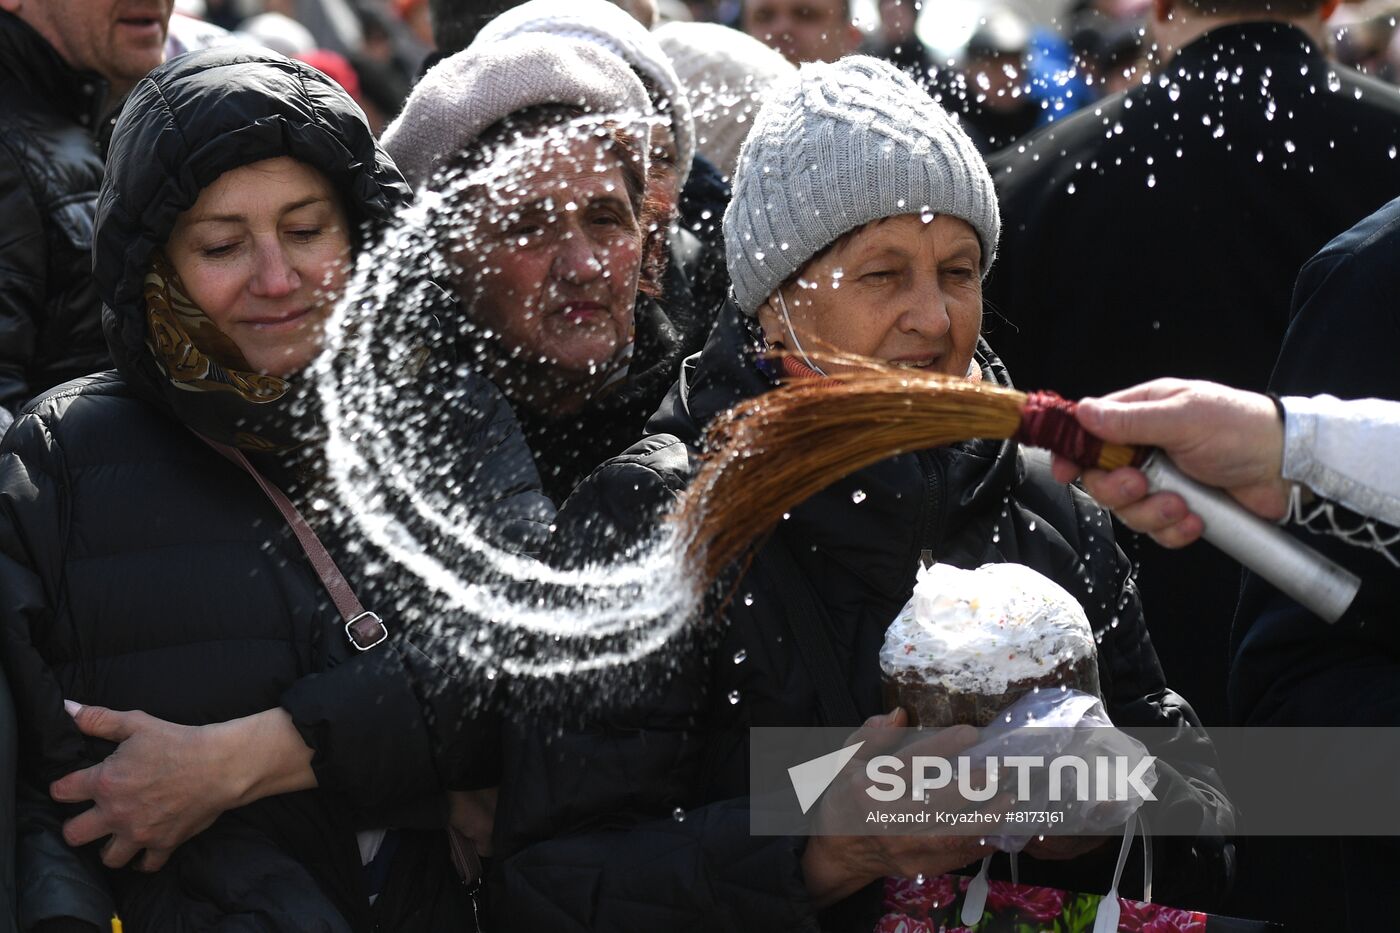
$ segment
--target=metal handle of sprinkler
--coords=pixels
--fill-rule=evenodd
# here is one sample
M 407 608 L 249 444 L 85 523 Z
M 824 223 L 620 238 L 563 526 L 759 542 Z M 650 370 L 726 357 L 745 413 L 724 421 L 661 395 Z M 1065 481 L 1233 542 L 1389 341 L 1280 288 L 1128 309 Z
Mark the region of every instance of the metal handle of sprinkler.
M 1328 623 L 1334 623 L 1344 614 L 1359 590 L 1360 578 L 1278 527 L 1255 516 L 1221 491 L 1202 485 L 1184 474 L 1161 451 L 1152 451 L 1140 467 L 1147 478 L 1150 492 L 1169 491 L 1181 495 L 1190 510 L 1203 519 L 1205 539 Z

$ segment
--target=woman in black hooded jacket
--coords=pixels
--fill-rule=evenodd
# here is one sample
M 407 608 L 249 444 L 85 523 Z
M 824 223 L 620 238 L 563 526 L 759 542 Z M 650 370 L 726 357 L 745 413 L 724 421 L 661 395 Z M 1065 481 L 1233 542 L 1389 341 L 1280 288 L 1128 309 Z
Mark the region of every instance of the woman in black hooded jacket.
M 115 130 L 95 225 L 95 270 L 116 370 L 58 387 L 27 406 L 0 447 L 0 649 L 21 719 L 20 912 L 26 929 L 76 923 L 105 928 L 114 906 L 133 930 L 431 930 L 471 928 L 473 909 L 448 860 L 443 791 L 494 784 L 490 735 L 458 745 L 477 752 L 471 761 L 443 759 L 441 729 L 463 741 L 462 711 L 428 688 L 445 677 L 403 633 L 415 610 L 389 574 L 365 572 L 370 558 L 314 501 L 326 474 L 306 363 L 316 354 L 333 297 L 322 286 L 344 278 L 349 253 L 408 200 L 409 190 L 348 96 L 321 73 L 273 54 L 221 50 L 185 55 L 152 72 L 131 94 Z M 84 786 L 118 784 L 128 742 L 167 758 L 165 779 L 177 781 L 199 724 L 273 721 L 293 744 L 258 746 L 262 733 L 220 760 L 230 778 L 206 787 L 213 805 L 194 837 L 173 850 L 116 834 L 103 847 L 66 848 L 57 832 L 76 844 L 106 835 L 103 804 L 83 812 Z M 551 513 L 510 410 L 488 383 L 460 372 L 431 347 L 413 378 L 454 391 L 457 404 L 436 406 L 428 428 L 452 433 L 470 454 L 445 488 L 461 484 L 498 540 L 524 546 L 537 539 Z M 307 517 L 365 605 L 380 612 L 389 627 L 386 643 L 361 651 L 281 513 L 250 475 L 206 441 L 235 447 Z M 228 797 L 244 766 L 271 748 L 298 774 L 290 781 L 244 785 Z M 65 700 L 108 709 L 79 709 L 70 717 Z

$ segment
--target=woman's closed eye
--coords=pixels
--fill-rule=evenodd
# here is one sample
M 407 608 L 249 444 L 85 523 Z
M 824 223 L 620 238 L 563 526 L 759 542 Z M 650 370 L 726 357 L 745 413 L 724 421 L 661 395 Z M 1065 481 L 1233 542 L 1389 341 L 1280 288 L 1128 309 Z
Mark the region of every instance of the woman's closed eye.
M 199 250 L 200 255 L 206 258 L 213 259 L 225 258 L 232 255 L 239 246 L 239 241 L 234 241 L 203 246 Z

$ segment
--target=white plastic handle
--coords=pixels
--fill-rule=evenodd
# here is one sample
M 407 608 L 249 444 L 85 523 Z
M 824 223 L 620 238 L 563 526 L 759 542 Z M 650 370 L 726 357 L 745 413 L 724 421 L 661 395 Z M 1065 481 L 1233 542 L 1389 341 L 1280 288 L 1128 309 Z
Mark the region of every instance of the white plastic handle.
M 1327 622 L 1334 623 L 1344 614 L 1360 589 L 1360 578 L 1281 529 L 1253 515 L 1221 491 L 1207 487 L 1186 476 L 1161 451 L 1155 451 L 1142 466 L 1151 492 L 1170 491 L 1181 495 L 1190 510 L 1203 518 L 1204 538 Z

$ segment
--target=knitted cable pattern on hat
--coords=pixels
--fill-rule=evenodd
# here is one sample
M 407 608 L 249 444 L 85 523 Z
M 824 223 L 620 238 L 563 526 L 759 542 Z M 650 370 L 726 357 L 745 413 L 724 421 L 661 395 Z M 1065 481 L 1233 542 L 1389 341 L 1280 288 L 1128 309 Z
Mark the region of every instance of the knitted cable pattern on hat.
M 752 315 L 777 288 L 812 257 L 847 232 L 874 220 L 904 214 L 945 214 L 969 222 L 981 241 L 983 278 L 993 263 L 1001 222 L 996 194 L 987 165 L 963 129 L 906 75 L 885 61 L 866 56 L 849 56 L 835 63 L 805 63 L 794 77 L 773 87 L 741 149 L 734 180 L 733 197 L 723 219 L 727 263 L 735 297 L 743 313 Z
M 484 26 L 471 47 L 485 47 L 509 37 L 527 34 L 546 34 L 567 37 L 590 43 L 611 52 L 654 83 L 667 100 L 667 108 L 676 142 L 679 184 L 684 186 L 695 150 L 695 134 L 690 104 L 685 89 L 670 60 L 652 34 L 636 20 L 608 0 L 531 0 L 504 12 Z
M 739 150 L 753 124 L 767 92 L 775 83 L 794 74 L 797 69 L 778 52 L 749 35 L 716 23 L 670 22 L 652 33 L 670 58 L 688 96 L 695 127 L 696 148 L 727 177 L 734 176 Z
M 634 124 L 652 108 L 641 81 L 623 61 L 593 44 L 556 36 L 535 34 L 518 36 L 485 46 L 474 45 L 437 63 L 415 86 L 398 118 L 385 130 L 380 142 L 416 191 L 429 185 L 435 174 L 473 143 L 489 127 L 513 113 L 534 106 L 554 104 L 577 106 L 593 114 L 616 114 L 623 123 Z

